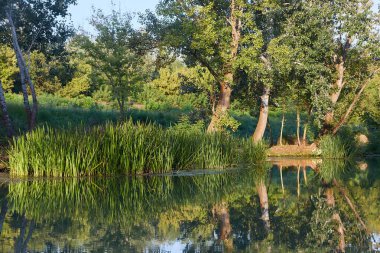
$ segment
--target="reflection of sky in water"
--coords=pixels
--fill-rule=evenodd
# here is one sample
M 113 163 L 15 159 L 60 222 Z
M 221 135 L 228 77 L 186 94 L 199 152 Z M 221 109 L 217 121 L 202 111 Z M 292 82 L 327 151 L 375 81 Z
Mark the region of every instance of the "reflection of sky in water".
M 373 250 L 380 251 L 380 234 L 375 234 L 377 233 L 373 234 Z
M 164 242 L 164 243 L 156 241 L 152 241 L 153 249 L 157 249 L 157 252 L 183 252 L 186 248 L 186 244 L 183 244 L 185 243 L 179 241 L 171 242 Z M 151 252 L 152 249 L 146 249 L 145 253 L 146 252 L 147 253 Z

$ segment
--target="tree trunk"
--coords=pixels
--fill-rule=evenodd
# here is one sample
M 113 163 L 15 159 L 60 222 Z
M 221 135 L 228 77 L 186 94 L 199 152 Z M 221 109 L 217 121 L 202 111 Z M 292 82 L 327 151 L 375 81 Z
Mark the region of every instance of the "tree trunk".
M 280 143 L 280 146 L 284 145 L 283 144 L 283 131 L 285 123 L 285 113 L 283 112 L 281 124 L 280 137 L 280 141 L 279 139 Z
M 269 109 L 269 99 L 270 89 L 266 87 L 264 89 L 264 93 L 261 97 L 261 103 L 260 114 L 258 122 L 254 133 L 252 137 L 254 143 L 258 143 L 259 142 L 263 139 L 268 119 Z
M 352 102 L 348 108 L 346 112 L 334 128 L 332 132 L 335 135 L 339 130 L 347 121 L 348 120 L 350 115 L 358 102 L 367 85 L 369 84 L 370 80 L 369 78 L 366 82 L 364 82 L 361 88 L 357 94 L 355 96 Z M 378 69 L 370 76 L 372 76 L 378 72 L 380 70 Z
M 305 166 L 303 166 L 303 173 L 305 185 L 308 185 L 307 174 L 307 167 Z
M 331 104 L 332 108 L 326 114 L 323 126 L 321 133 L 323 135 L 328 133 L 332 130 L 334 119 L 334 109 L 338 101 L 342 91 L 345 85 L 344 74 L 345 76 L 345 66 L 347 55 L 348 52 L 351 46 L 351 37 L 347 37 L 345 44 L 341 46 L 342 55 L 341 56 L 335 55 L 334 57 L 335 69 L 337 73 L 337 79 L 332 87 L 333 91 L 330 95 Z
M 8 212 L 8 203 L 6 199 L 5 199 L 1 207 L 0 216 L 0 236 L 2 232 L 2 228 L 5 221 L 7 210 Z
M 233 241 L 231 237 L 232 229 L 232 225 L 231 225 L 229 212 L 227 204 L 223 202 L 223 203 L 215 205 L 213 208 L 213 213 L 217 218 L 219 222 L 219 240 L 223 242 L 224 242 L 227 247 L 227 249 L 232 250 L 233 246 Z
M 27 227 L 27 221 L 24 214 L 22 217 L 22 221 L 20 231 L 19 237 L 17 238 L 15 238 L 15 243 L 14 252 L 17 253 L 26 253 L 27 251 L 28 244 L 31 238 L 35 227 L 35 223 L 33 220 L 30 222 L 29 229 L 28 233 L 26 234 Z M 25 239 L 25 234 L 26 236 L 26 238 Z
M 283 195 L 285 195 L 285 192 L 283 178 L 283 166 L 279 166 L 280 174 L 281 186 Z
M 297 170 L 297 197 L 299 198 L 301 193 L 300 186 L 300 173 L 301 167 L 302 166 L 298 165 Z
M 119 108 L 120 116 L 120 120 L 122 120 L 124 118 L 125 114 L 125 100 L 123 96 L 121 98 L 117 98 L 117 100 Z
M 339 213 L 335 212 L 334 212 L 332 216 L 332 220 L 336 221 L 338 225 L 338 226 L 336 229 L 336 230 L 339 235 L 339 242 L 337 247 L 337 251 L 340 252 L 345 252 L 345 241 L 344 226 L 341 220 Z M 331 206 L 329 207 L 334 207 L 335 205 L 334 190 L 330 187 L 325 190 L 325 192 L 327 205 Z
M 297 110 L 297 142 L 299 147 L 301 145 L 300 136 L 300 112 L 298 107 Z
M 35 127 L 36 119 L 38 109 L 36 93 L 35 92 L 34 86 L 31 79 L 28 68 L 26 66 L 25 60 L 24 60 L 21 49 L 19 45 L 15 26 L 13 20 L 11 11 L 7 9 L 6 13 L 9 24 L 11 29 L 12 37 L 12 42 L 16 57 L 18 66 L 20 71 L 20 75 L 23 95 L 24 105 L 25 110 L 27 115 L 28 125 L 30 130 Z M 27 85 L 26 83 L 28 83 L 31 91 L 33 103 L 33 110 L 30 107 L 28 96 Z
M 307 134 L 308 124 L 305 124 L 304 127 L 303 137 L 302 141 L 302 145 L 306 145 L 307 143 Z
M 260 202 L 261 211 L 262 215 L 261 218 L 264 222 L 265 227 L 268 231 L 270 228 L 270 224 L 269 209 L 269 205 L 267 189 L 264 183 L 265 182 L 260 182 L 257 186 L 257 190 Z
M 29 102 L 26 81 L 22 55 L 21 50 L 18 43 L 17 35 L 14 23 L 13 22 L 12 16 L 10 11 L 8 10 L 6 13 L 10 27 L 11 27 L 12 35 L 12 42 L 16 57 L 18 66 L 20 71 L 21 86 L 23 95 L 23 99 L 24 107 L 26 113 L 28 125 L 30 130 L 31 124 L 31 114 L 32 114 Z
M 219 124 L 220 119 L 226 114 L 228 113 L 228 108 L 229 110 L 230 105 L 232 90 L 228 81 L 222 81 L 220 84 L 220 93 L 217 105 L 216 106 L 215 112 L 214 112 L 210 123 L 207 130 L 208 133 L 211 133 L 219 131 L 221 127 Z M 226 75 L 226 78 L 231 79 L 233 78 L 232 72 L 231 74 Z
M 6 129 L 8 138 L 10 138 L 14 135 L 14 131 L 11 122 L 8 112 L 6 103 L 3 90 L 2 83 L 0 79 L 0 105 L 2 112 L 2 117 L 4 125 Z

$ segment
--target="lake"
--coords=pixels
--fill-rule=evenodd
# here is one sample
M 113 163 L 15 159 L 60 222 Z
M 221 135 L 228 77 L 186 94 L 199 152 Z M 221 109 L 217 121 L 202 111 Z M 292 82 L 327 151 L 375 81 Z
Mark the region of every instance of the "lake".
M 188 172 L 174 175 L 160 175 L 154 176 L 47 179 L 26 180 L 22 179 L 10 179 L 3 175 L 0 180 L 0 252 L 278 252 L 327 252 L 343 250 L 347 252 L 380 252 L 380 159 L 372 159 L 362 162 L 348 162 L 337 160 L 322 161 L 316 160 L 287 160 L 276 161 L 252 168 L 221 171 Z

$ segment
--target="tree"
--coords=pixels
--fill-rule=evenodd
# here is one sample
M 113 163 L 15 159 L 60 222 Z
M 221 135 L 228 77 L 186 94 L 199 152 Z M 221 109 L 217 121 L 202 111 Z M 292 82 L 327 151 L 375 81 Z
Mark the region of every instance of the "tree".
M 89 59 L 88 63 L 100 73 L 100 77 L 106 81 L 112 88 L 112 95 L 118 104 L 121 115 L 125 113 L 125 105 L 127 98 L 133 95 L 140 88 L 138 84 L 142 82 L 145 78 L 144 67 L 144 54 L 133 49 L 138 47 L 134 44 L 137 33 L 132 27 L 131 22 L 131 15 L 113 11 L 111 15 L 105 15 L 99 9 L 92 17 L 91 24 L 95 29 L 97 33 L 96 37 L 91 38 L 82 34 L 76 38 L 78 44 L 84 51 L 85 56 Z
M 7 42 L 9 37 L 11 37 L 12 45 L 14 49 L 20 73 L 24 104 L 29 126 L 29 129 L 33 129 L 36 123 L 38 104 L 35 88 L 23 55 L 23 51 L 29 54 L 32 49 L 40 48 L 46 50 L 47 48 L 54 49 L 54 46 L 60 45 L 61 49 L 70 32 L 63 20 L 67 15 L 68 6 L 75 3 L 75 0 L 57 0 L 53 1 L 33 0 L 28 1 L 22 0 L 0 0 L 0 18 L 8 21 L 10 32 L 7 33 L 5 27 L 1 27 L 0 35 L 2 40 Z M 28 96 L 28 86 L 32 96 L 33 105 L 31 109 Z
M 185 56 L 187 64 L 192 65 L 199 64 L 209 70 L 218 85 L 219 93 L 215 109 L 208 128 L 208 132 L 214 132 L 220 130 L 222 126 L 219 123 L 223 121 L 228 122 L 228 112 L 231 102 L 231 97 L 233 89 L 236 84 L 236 73 L 238 69 L 237 61 L 242 57 L 241 61 L 258 58 L 259 50 L 262 44 L 262 39 L 253 19 L 253 13 L 254 3 L 246 0 L 216 1 L 178 1 L 170 0 L 168 1 L 161 1 L 157 10 L 158 17 L 150 14 L 146 20 L 146 24 L 153 37 L 162 44 L 174 50 L 181 55 Z
M 52 71 L 59 63 L 53 60 L 48 63 L 47 58 L 42 52 L 34 51 L 30 53 L 28 61 L 28 68 L 30 69 L 30 73 L 31 77 L 34 82 L 35 88 L 37 93 L 54 93 L 58 91 L 61 87 L 60 81 L 57 76 L 50 75 Z
M 340 0 L 338 1 L 312 1 L 303 3 L 299 11 L 293 20 L 294 24 L 290 24 L 288 36 L 293 47 L 300 57 L 297 61 L 298 66 L 294 66 L 295 72 L 298 72 L 298 80 L 303 80 L 308 90 L 308 95 L 311 99 L 312 109 L 316 121 L 321 129 L 321 134 L 332 133 L 347 112 L 346 108 L 354 102 L 356 95 L 360 95 L 363 84 L 374 75 L 370 68 L 376 65 L 375 61 L 379 45 L 379 39 L 376 29 L 378 25 L 378 19 L 373 11 L 371 1 L 361 0 L 348 1 Z

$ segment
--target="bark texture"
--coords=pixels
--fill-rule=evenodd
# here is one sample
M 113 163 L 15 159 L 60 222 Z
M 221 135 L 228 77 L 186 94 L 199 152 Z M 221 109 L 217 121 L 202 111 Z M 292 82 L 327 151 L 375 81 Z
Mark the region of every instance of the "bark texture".
M 12 37 L 12 43 L 15 53 L 17 61 L 18 66 L 20 71 L 20 76 L 23 95 L 23 99 L 24 107 L 27 117 L 29 129 L 33 129 L 35 126 L 38 108 L 38 103 L 36 94 L 34 86 L 30 76 L 30 74 L 25 62 L 21 49 L 18 42 L 18 38 L 15 25 L 12 17 L 12 13 L 9 8 L 7 11 L 6 9 L 6 14 L 11 31 Z M 30 106 L 28 95 L 27 85 L 28 84 L 31 92 L 33 104 L 32 110 Z
M 260 114 L 258 122 L 254 133 L 252 137 L 254 143 L 257 143 L 263 139 L 268 120 L 269 108 L 269 99 L 270 89 L 265 87 L 264 92 L 264 93 L 261 97 L 261 103 Z
M 231 99 L 232 89 L 229 83 L 224 81 L 220 83 L 220 92 L 218 101 L 210 123 L 208 127 L 207 132 L 211 133 L 221 130 L 218 128 L 220 128 L 219 124 L 221 117 L 222 117 L 227 113 L 230 106 Z M 232 73 L 230 76 L 232 77 Z

